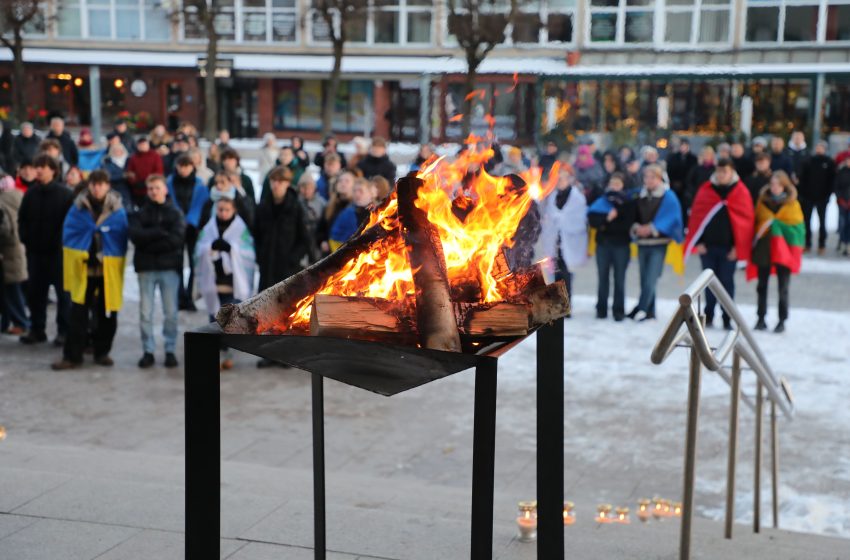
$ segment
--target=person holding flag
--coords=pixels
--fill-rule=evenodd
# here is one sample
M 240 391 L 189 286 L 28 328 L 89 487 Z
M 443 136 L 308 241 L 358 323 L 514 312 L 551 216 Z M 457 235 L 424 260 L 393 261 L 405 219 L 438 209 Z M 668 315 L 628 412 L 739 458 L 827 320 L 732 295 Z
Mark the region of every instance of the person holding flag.
M 751 257 L 747 269 L 747 280 L 758 279 L 757 287 L 758 301 L 757 313 L 759 318 L 754 330 L 767 330 L 766 322 L 768 282 L 771 274 L 775 274 L 778 280 L 779 302 L 779 321 L 774 329 L 777 334 L 785 331 L 784 324 L 788 317 L 788 308 L 790 276 L 799 272 L 802 262 L 802 257 L 806 236 L 804 213 L 797 196 L 797 191 L 788 175 L 783 171 L 777 171 L 772 176 L 768 186 L 764 187 L 759 196 L 755 212 L 755 235 Z
M 91 173 L 87 190 L 79 194 L 65 218 L 63 230 L 63 267 L 64 289 L 70 293 L 71 305 L 68 331 L 63 350 L 63 359 L 51 365 L 53 370 L 65 370 L 81 367 L 90 329 L 90 316 L 94 313 L 93 337 L 94 363 L 108 367 L 115 364 L 109 355 L 117 327 L 117 314 L 122 305 L 125 260 L 128 244 L 128 220 L 119 192 L 111 190 L 109 176 L 104 170 L 96 170 Z
M 636 241 L 638 248 L 638 256 L 641 290 L 637 306 L 628 314 L 629 318 L 639 321 L 655 319 L 656 315 L 655 303 L 657 283 L 661 276 L 665 262 L 671 261 L 668 256 L 670 247 L 677 247 L 683 238 L 682 210 L 678 197 L 666 183 L 663 169 L 658 164 L 650 164 L 643 171 L 643 185 L 637 201 L 636 221 L 631 228 L 631 235 Z M 677 269 L 676 263 L 671 263 Z
M 750 260 L 754 227 L 754 213 L 752 199 L 747 188 L 738 176 L 731 159 L 723 158 L 717 162 L 715 171 L 696 193 L 690 214 L 684 254 L 685 258 L 693 253 L 699 253 L 703 269 L 712 269 L 733 300 L 735 295 L 734 276 L 737 262 Z M 709 290 L 706 295 L 705 313 L 707 326 L 712 326 L 716 302 L 714 294 Z M 731 319 L 724 310 L 723 317 L 724 329 L 731 330 Z

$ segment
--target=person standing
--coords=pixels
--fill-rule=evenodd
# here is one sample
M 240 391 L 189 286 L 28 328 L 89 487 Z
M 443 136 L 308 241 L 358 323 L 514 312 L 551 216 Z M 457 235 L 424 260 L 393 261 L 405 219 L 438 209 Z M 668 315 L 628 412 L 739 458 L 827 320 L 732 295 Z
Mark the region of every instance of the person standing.
M 111 185 L 112 190 L 121 196 L 124 209 L 132 207 L 132 199 L 130 189 L 127 178 L 126 170 L 129 157 L 128 151 L 124 144 L 120 142 L 116 142 L 110 145 L 107 156 L 102 161 L 101 168 L 107 172 Z
M 128 238 L 127 212 L 122 205 L 122 195 L 111 189 L 109 176 L 105 171 L 95 170 L 89 175 L 87 191 L 79 193 L 65 219 L 63 229 L 63 268 L 64 286 L 70 295 L 69 327 L 63 350 L 62 359 L 51 366 L 56 371 L 79 368 L 82 364 L 84 352 L 90 332 L 93 346 L 94 364 L 111 367 L 115 363 L 109 355 L 117 328 L 117 317 L 123 302 L 123 284 Z
M 610 277 L 613 271 L 614 281 L 614 293 L 612 309 L 614 320 L 619 322 L 625 318 L 625 284 L 626 272 L 630 258 L 630 231 L 636 217 L 636 204 L 625 190 L 625 179 L 620 173 L 614 173 L 609 179 L 607 189 L 588 209 L 588 221 L 590 226 L 596 230 L 596 259 L 598 271 L 598 283 L 596 313 L 597 318 L 602 319 L 607 318 L 610 289 Z
M 657 284 L 662 274 L 670 242 L 680 243 L 683 238 L 683 224 L 682 211 L 678 198 L 664 182 L 664 173 L 660 166 L 652 165 L 644 169 L 644 186 L 641 190 L 637 203 L 636 220 L 631 229 L 631 236 L 635 239 L 638 246 L 638 257 L 640 276 L 640 293 L 637 306 L 628 314 L 629 318 L 639 321 L 656 319 L 656 298 Z
M 59 142 L 63 156 L 64 161 L 70 165 L 77 166 L 79 163 L 78 150 L 75 143 L 65 128 L 65 122 L 62 117 L 56 116 L 50 120 L 50 130 L 45 139 L 54 139 Z
M 716 171 L 707 182 L 700 187 L 696 194 L 690 215 L 684 253 L 685 257 L 694 252 L 699 253 L 703 269 L 712 269 L 733 300 L 735 295 L 734 276 L 738 260 L 748 261 L 750 257 L 753 237 L 754 213 L 751 196 L 735 171 L 733 162 L 729 159 L 718 160 Z M 707 327 L 713 324 L 716 298 L 709 290 L 706 294 L 705 314 Z M 725 329 L 731 330 L 731 319 L 724 309 L 723 324 Z
M 684 204 L 684 199 L 687 179 L 691 169 L 698 164 L 697 157 L 690 151 L 690 143 L 688 139 L 682 138 L 679 142 L 678 150 L 667 157 L 667 171 L 670 183 L 670 187 L 679 199 L 680 203 Z
M 176 172 L 167 178 L 168 193 L 175 206 L 183 213 L 186 222 L 185 235 L 185 249 L 188 254 L 190 274 L 185 285 L 181 279 L 179 294 L 179 306 L 181 310 L 196 311 L 192 297 L 192 292 L 194 281 L 194 251 L 199 231 L 202 211 L 210 195 L 210 191 L 200 178 L 196 177 L 191 159 L 187 154 L 181 154 L 176 163 Z M 179 271 L 182 279 L 182 263 Z
M 234 175 L 238 178 L 238 188 L 245 197 L 250 208 L 253 212 L 256 202 L 256 197 L 253 183 L 249 176 L 243 172 L 240 166 L 240 160 L 238 152 L 231 148 L 224 148 L 221 154 L 221 171 Z M 211 182 L 208 186 L 212 187 Z
M 324 161 L 325 157 L 332 153 L 337 155 L 340 160 L 342 168 L 348 167 L 345 156 L 339 151 L 336 136 L 330 135 L 325 138 L 323 145 L 323 150 L 315 155 L 313 163 L 322 170 L 324 167 Z
M 692 168 L 686 181 L 686 189 L 682 206 L 685 211 L 683 215 L 686 216 L 694 200 L 696 194 L 700 187 L 708 181 L 715 171 L 716 156 L 714 149 L 710 146 L 704 146 L 700 152 L 697 165 Z
M 815 154 L 803 163 L 800 179 L 797 185 L 799 193 L 799 203 L 801 204 L 805 219 L 805 251 L 811 251 L 813 243 L 811 225 L 811 220 L 816 209 L 819 221 L 818 254 L 822 256 L 825 252 L 827 235 L 826 218 L 826 211 L 834 186 L 836 171 L 836 164 L 827 153 L 828 145 L 825 141 L 819 141 L 815 148 Z
M 773 171 L 782 170 L 792 178 L 796 176 L 794 172 L 794 164 L 785 146 L 785 142 L 783 138 L 779 136 L 773 136 L 770 141 L 771 168 Z
M 342 171 L 340 158 L 335 154 L 330 154 L 324 158 L 324 165 L 317 183 L 318 194 L 326 200 L 328 200 L 333 189 L 335 183 Z
M 19 166 L 24 162 L 32 162 L 39 150 L 41 139 L 35 132 L 32 123 L 28 122 L 23 122 L 20 126 L 20 133 L 13 139 L 11 156 L 15 167 Z
M 363 172 L 363 176 L 367 179 L 377 176 L 382 176 L 391 184 L 395 184 L 396 176 L 396 166 L 390 159 L 387 153 L 387 145 L 385 139 L 381 137 L 373 137 L 368 155 L 357 164 L 357 168 Z
M 601 195 L 606 186 L 604 182 L 605 178 L 605 172 L 600 163 L 595 158 L 590 146 L 586 145 L 579 146 L 575 162 L 576 177 L 578 182 L 582 185 L 588 203 L 592 203 L 597 197 Z
M 750 177 L 755 171 L 754 160 L 747 155 L 744 145 L 739 141 L 731 143 L 731 158 L 739 177 L 744 178 Z
M 117 118 L 114 124 L 113 132 L 126 149 L 127 153 L 131 155 L 134 154 L 137 148 L 137 144 L 133 137 L 131 132 L 128 127 L 126 120 L 122 118 Z
M 316 262 L 321 258 L 321 250 L 317 240 L 319 224 L 324 213 L 327 202 L 317 191 L 316 183 L 310 174 L 304 174 L 298 184 L 299 201 L 304 212 L 304 220 L 309 238 L 308 256 L 311 263 Z
M 61 183 L 59 174 L 60 170 L 58 161 L 45 154 L 39 154 L 33 162 L 37 175 L 37 183 L 28 189 L 22 200 L 18 218 L 19 237 L 26 250 L 28 285 L 27 300 L 31 315 L 31 325 L 29 333 L 21 337 L 20 341 L 25 344 L 46 342 L 46 313 L 49 288 L 53 286 L 57 296 L 56 314 L 57 336 L 54 342 L 56 346 L 63 346 L 68 325 L 69 298 L 62 285 L 62 232 L 65 216 L 73 200 L 73 193 Z
M 838 252 L 846 256 L 850 256 L 850 157 L 843 159 L 837 170 L 835 181 L 835 192 L 839 209 L 839 239 Z
M 751 258 L 747 268 L 747 281 L 758 278 L 757 289 L 758 301 L 756 330 L 766 330 L 767 298 L 768 284 L 771 273 L 777 276 L 779 296 L 778 322 L 774 329 L 777 334 L 785 331 L 785 322 L 788 318 L 790 275 L 798 273 L 801 267 L 805 233 L 803 212 L 797 198 L 797 192 L 790 178 L 782 171 L 777 171 L 772 176 L 768 185 L 761 191 L 755 213 L 755 234 Z
M 558 177 L 555 190 L 544 200 L 541 221 L 542 228 L 540 238 L 543 258 L 551 259 L 552 264 L 556 265 L 556 278 L 565 280 L 568 295 L 572 294 L 572 279 L 575 269 L 584 264 L 588 260 L 587 249 L 588 234 L 587 229 L 587 203 L 581 187 L 576 183 L 571 166 L 563 165 L 558 168 Z
M 20 240 L 18 230 L 18 214 L 24 194 L 15 187 L 15 181 L 8 174 L 0 178 L 0 284 L 0 317 L 0 332 L 20 336 L 29 330 L 29 322 L 23 296 L 22 285 L 27 279 L 27 267 L 24 247 Z
M 148 137 L 140 136 L 136 143 L 136 150 L 130 157 L 126 166 L 126 177 L 129 187 L 131 199 L 134 206 L 140 206 L 147 197 L 146 180 L 151 175 L 161 175 L 165 172 L 161 156 L 152 148 Z
M 138 276 L 140 295 L 139 317 L 143 354 L 138 363 L 139 368 L 148 368 L 153 365 L 156 346 L 153 322 L 156 290 L 159 289 L 164 320 L 162 333 L 164 341 L 165 358 L 164 365 L 168 368 L 177 367 L 176 349 L 178 329 L 178 293 L 181 281 L 179 272 L 182 268 L 186 223 L 182 213 L 169 198 L 166 180 L 162 175 L 152 174 L 146 178 L 147 196 L 137 211 L 129 216 L 129 236 L 134 245 L 134 266 Z
M 810 156 L 803 131 L 796 130 L 791 134 L 786 151 L 791 162 L 792 172 L 790 177 L 795 186 L 799 187 L 804 171 L 808 164 Z
M 258 177 L 265 178 L 268 174 L 277 164 L 277 160 L 279 153 L 279 149 L 277 143 L 277 139 L 274 133 L 269 132 L 264 135 L 263 140 L 263 145 L 260 150 L 259 156 Z
M 755 158 L 755 168 L 752 174 L 744 179 L 746 185 L 750 193 L 755 207 L 763 188 L 769 183 L 772 176 L 771 166 L 771 157 L 765 153 L 758 153 Z
M 335 251 L 356 233 L 360 225 L 370 217 L 370 207 L 377 201 L 377 190 L 373 184 L 363 178 L 357 178 L 354 182 L 352 192 L 351 203 L 342 210 L 331 226 L 329 240 L 331 251 Z

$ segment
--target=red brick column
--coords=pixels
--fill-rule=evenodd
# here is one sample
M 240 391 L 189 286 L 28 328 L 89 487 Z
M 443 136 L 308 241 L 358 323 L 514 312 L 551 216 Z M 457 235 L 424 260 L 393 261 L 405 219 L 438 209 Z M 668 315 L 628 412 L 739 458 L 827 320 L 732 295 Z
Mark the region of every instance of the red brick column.
M 381 136 L 388 140 L 390 136 L 390 123 L 387 117 L 391 108 L 391 93 L 388 81 L 376 82 L 373 92 L 373 107 L 375 118 L 375 122 L 373 136 Z
M 274 105 L 273 86 L 273 80 L 270 78 L 260 78 L 257 82 L 258 91 L 257 95 L 258 133 L 261 137 L 264 133 L 273 132 Z

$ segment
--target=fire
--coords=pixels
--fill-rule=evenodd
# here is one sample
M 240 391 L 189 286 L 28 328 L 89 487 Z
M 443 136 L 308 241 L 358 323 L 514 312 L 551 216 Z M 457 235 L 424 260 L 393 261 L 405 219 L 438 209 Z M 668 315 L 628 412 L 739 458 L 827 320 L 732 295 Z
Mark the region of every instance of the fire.
M 503 247 L 511 247 L 517 228 L 535 200 L 540 200 L 554 188 L 556 179 L 542 183 L 539 169 L 524 173 L 524 178 L 528 186 L 515 186 L 509 177 L 493 177 L 484 170 L 484 165 L 494 154 L 489 146 L 481 147 L 481 139 L 470 137 L 468 141 L 468 149 L 453 161 L 436 156 L 425 164 L 417 176 L 424 181 L 415 203 L 427 216 L 438 232 L 442 244 L 449 284 L 454 286 L 477 285 L 481 303 L 503 301 L 509 293 L 493 268 Z M 398 221 L 398 202 L 394 192 L 388 201 L 372 213 L 367 228 L 379 224 L 392 234 L 372 244 L 369 249 L 353 258 L 323 284 L 316 294 L 372 297 L 394 301 L 409 299 L 414 293 L 413 276 Z M 312 294 L 300 301 L 294 313 L 283 324 L 272 327 L 277 331 L 308 328 L 313 298 Z M 556 168 L 551 176 L 558 177 Z

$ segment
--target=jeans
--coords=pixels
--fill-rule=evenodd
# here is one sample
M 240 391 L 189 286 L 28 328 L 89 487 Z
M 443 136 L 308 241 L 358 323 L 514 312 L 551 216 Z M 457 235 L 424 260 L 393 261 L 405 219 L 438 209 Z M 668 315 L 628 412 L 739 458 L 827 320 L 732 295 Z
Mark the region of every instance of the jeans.
M 0 331 L 5 332 L 11 325 L 24 328 L 25 330 L 29 329 L 30 323 L 28 317 L 21 283 L 9 283 L 2 286 L 2 308 L 0 308 Z
M 162 332 L 165 344 L 165 353 L 176 353 L 176 348 L 178 325 L 178 308 L 177 301 L 180 282 L 180 276 L 178 272 L 173 270 L 163 270 L 161 271 L 147 271 L 138 273 L 140 292 L 140 328 L 143 347 L 144 352 L 154 354 L 156 347 L 154 333 L 153 320 L 156 288 L 159 287 L 162 301 L 164 320 Z
M 46 330 L 46 317 L 49 288 L 53 286 L 57 294 L 56 319 L 58 334 L 63 337 L 67 331 L 70 302 L 70 296 L 63 288 L 63 280 L 62 257 L 61 253 L 46 255 L 27 253 L 28 283 L 28 293 L 27 298 L 31 316 L 31 333 L 36 334 L 44 334 Z
M 785 321 L 788 317 L 789 295 L 789 288 L 791 272 L 789 268 L 781 266 L 775 266 L 775 269 L 778 282 L 779 302 L 779 317 L 780 321 Z M 767 296 L 771 267 L 758 267 L 758 281 L 757 285 L 758 305 L 758 309 L 757 313 L 760 320 L 765 318 L 767 311 Z
M 827 236 L 826 219 L 826 210 L 829 199 L 816 202 L 804 199 L 799 199 L 803 210 L 806 235 L 805 247 L 808 249 L 812 248 L 813 237 L 810 225 L 811 219 L 814 212 L 816 209 L 819 220 L 819 227 L 818 248 L 825 248 Z
M 655 317 L 656 290 L 658 281 L 662 274 L 667 251 L 667 244 L 660 245 L 639 245 L 638 250 L 638 258 L 640 274 L 640 284 L 641 290 L 637 307 L 637 311 L 644 311 L 649 317 Z
M 843 243 L 850 243 L 850 207 L 846 208 L 847 209 L 839 207 L 839 231 L 840 241 Z
M 92 342 L 95 359 L 106 356 L 110 353 L 113 341 L 117 328 L 117 312 L 106 314 L 105 305 L 104 278 L 88 278 L 84 304 L 72 303 L 69 318 L 70 327 L 67 335 L 63 352 L 63 358 L 73 363 L 82 363 L 84 351 L 88 340 L 90 329 L 90 313 L 94 311 L 94 317 L 92 333 Z
M 700 257 L 703 269 L 709 269 L 713 270 L 718 279 L 734 301 L 735 295 L 734 276 L 737 264 L 735 260 L 728 260 L 728 254 L 732 247 L 707 246 L 707 252 Z M 713 320 L 716 303 L 716 298 L 711 290 L 706 290 L 706 297 L 705 314 L 708 321 Z M 730 320 L 728 315 L 724 310 L 723 315 L 724 322 Z
M 614 277 L 614 293 L 612 310 L 614 317 L 623 317 L 625 313 L 625 279 L 630 257 L 630 248 L 628 244 L 614 244 L 602 243 L 597 246 L 596 259 L 598 271 L 597 314 L 601 316 L 607 315 L 608 301 L 610 290 L 610 276 L 612 269 Z

